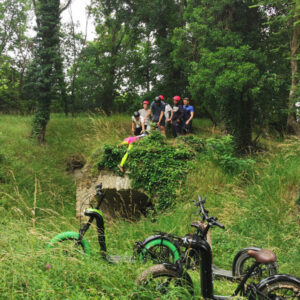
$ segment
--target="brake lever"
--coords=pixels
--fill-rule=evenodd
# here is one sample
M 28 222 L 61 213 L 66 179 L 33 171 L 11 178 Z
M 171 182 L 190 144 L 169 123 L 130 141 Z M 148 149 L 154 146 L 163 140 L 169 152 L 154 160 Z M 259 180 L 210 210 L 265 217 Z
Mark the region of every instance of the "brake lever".
M 96 190 L 100 190 L 98 189 L 102 190 L 102 183 L 101 183 L 95 187 Z
M 198 195 L 198 201 L 197 206 L 201 205 L 198 203 L 202 202 L 202 199 L 200 195 Z

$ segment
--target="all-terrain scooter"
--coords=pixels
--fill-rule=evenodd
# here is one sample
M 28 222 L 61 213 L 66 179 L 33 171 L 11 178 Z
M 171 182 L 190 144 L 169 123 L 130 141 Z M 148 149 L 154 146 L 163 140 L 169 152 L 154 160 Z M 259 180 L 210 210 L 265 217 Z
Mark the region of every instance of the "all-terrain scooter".
M 248 255 L 254 259 L 253 263 L 246 272 L 231 296 L 214 295 L 213 284 L 212 251 L 206 238 L 208 232 L 211 227 L 217 226 L 223 229 L 225 228 L 222 224 L 217 221 L 217 218 L 208 216 L 208 212 L 204 207 L 204 202 L 199 196 L 199 200 L 196 206 L 199 206 L 203 215 L 202 223 L 206 221 L 206 226 L 197 226 L 197 232 L 188 237 L 189 248 L 195 251 L 201 259 L 200 270 L 200 280 L 203 299 L 210 299 L 223 300 L 238 296 L 246 297 L 251 300 L 267 300 L 300 299 L 300 279 L 287 274 L 280 274 L 267 277 L 257 283 L 248 283 L 248 279 L 253 276 L 253 272 L 262 265 L 276 263 L 276 256 L 272 251 L 264 249 L 258 251 L 252 250 L 248 250 Z M 140 288 L 148 291 L 153 298 L 159 298 L 159 295 L 172 293 L 172 297 L 174 297 L 174 292 L 188 293 L 193 294 L 193 282 L 187 271 L 188 267 L 186 263 L 187 259 L 180 259 L 174 264 L 167 263 L 155 265 L 149 268 L 140 274 L 136 281 Z M 181 287 L 185 288 L 181 292 Z
M 190 240 L 192 235 L 188 234 L 182 237 L 162 232 L 158 232 L 157 234 L 149 237 L 142 242 L 137 242 L 139 251 L 139 260 L 147 259 L 148 254 L 155 258 L 157 263 L 175 263 L 180 260 L 185 264 L 187 269 L 195 268 L 200 264 L 201 260 L 197 251 L 190 247 Z M 255 259 L 251 255 L 247 254 L 249 250 L 258 252 L 262 248 L 254 247 L 246 247 L 237 252 L 233 260 L 232 266 L 232 270 L 227 270 L 220 268 L 214 264 L 212 264 L 212 270 L 214 278 L 224 278 L 232 281 L 242 279 L 244 275 L 245 275 Z M 253 271 L 251 276 L 257 280 L 267 276 L 274 275 L 277 273 L 277 263 L 270 263 L 268 264 L 261 264 Z M 204 222 L 205 220 L 203 216 L 202 217 L 202 221 L 195 221 L 190 225 L 196 229 L 197 236 L 201 232 L 206 232 L 204 237 L 212 249 L 210 232 L 206 230 L 207 226 Z M 201 208 L 198 213 L 200 217 L 202 213 Z M 199 203 L 202 201 L 200 196 Z
M 105 230 L 104 215 L 100 208 L 101 205 L 105 196 L 102 188 L 102 184 L 96 185 L 96 192 L 95 197 L 97 200 L 97 204 L 95 208 L 92 207 L 85 210 L 84 213 L 85 216 L 89 217 L 88 221 L 79 229 L 79 232 L 69 231 L 61 233 L 57 235 L 52 239 L 48 245 L 48 248 L 63 248 L 64 253 L 69 252 L 82 252 L 88 255 L 91 253 L 91 247 L 88 241 L 83 237 L 89 229 L 92 223 L 96 220 L 98 242 L 99 244 L 101 257 L 110 263 L 127 262 L 131 262 L 136 260 L 136 256 L 124 256 L 108 255 L 107 250 L 105 236 Z M 147 250 L 146 248 L 143 253 L 147 253 L 147 257 L 145 259 L 142 254 L 140 257 L 141 261 L 148 259 L 152 260 L 156 263 L 162 260 L 156 256 L 160 253 L 156 249 L 160 245 L 155 243 L 147 246 Z M 71 247 L 63 247 L 67 242 L 71 242 Z M 134 253 L 141 252 L 138 250 L 136 250 L 137 244 L 135 247 Z M 151 242 L 153 240 L 150 238 Z

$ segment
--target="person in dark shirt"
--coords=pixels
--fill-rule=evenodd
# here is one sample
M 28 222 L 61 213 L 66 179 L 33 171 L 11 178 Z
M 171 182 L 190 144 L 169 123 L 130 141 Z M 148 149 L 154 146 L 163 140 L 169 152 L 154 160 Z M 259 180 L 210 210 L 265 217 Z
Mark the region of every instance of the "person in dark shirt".
M 182 105 L 180 104 L 180 100 L 181 100 L 180 96 L 174 96 L 173 99 L 174 105 L 171 111 L 171 115 L 172 129 L 173 135 L 175 139 L 181 132 L 183 119 L 183 114 L 184 114 Z
M 183 130 L 184 133 L 190 133 L 192 129 L 192 120 L 194 116 L 194 108 L 191 104 L 190 106 L 190 102 L 189 98 L 184 98 L 183 101 L 184 102 L 183 109 L 184 113 L 183 118 L 184 121 Z
M 155 127 L 159 127 L 162 133 L 165 135 L 165 114 L 164 116 L 165 110 L 165 103 L 166 102 L 162 101 L 161 96 L 157 96 L 153 102 L 152 102 L 149 110 L 146 117 L 144 118 L 146 119 L 148 118 L 151 112 L 152 112 L 152 120 L 155 124 L 156 123 Z

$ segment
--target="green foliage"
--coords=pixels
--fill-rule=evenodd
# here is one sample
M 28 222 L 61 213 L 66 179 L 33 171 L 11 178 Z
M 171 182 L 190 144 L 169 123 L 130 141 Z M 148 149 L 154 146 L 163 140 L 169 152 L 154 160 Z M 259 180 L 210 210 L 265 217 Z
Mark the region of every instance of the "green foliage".
M 245 174 L 250 174 L 255 163 L 256 160 L 239 157 L 236 156 L 236 150 L 235 152 L 233 137 L 229 135 L 223 136 L 225 137 L 203 139 L 193 135 L 188 136 L 179 138 L 188 146 L 192 148 L 190 149 L 201 155 L 197 155 L 201 161 L 208 159 L 213 162 L 217 166 L 221 167 L 224 172 L 231 175 L 244 173 Z
M 126 151 L 125 147 L 119 148 L 114 145 L 108 144 L 107 143 L 103 145 L 103 159 L 102 161 L 98 163 L 98 169 L 101 169 L 106 168 L 112 170 L 121 175 L 122 174 L 119 169 L 118 166 L 118 162 L 120 162 L 123 156 L 126 152 Z
M 7 175 L 7 168 L 6 170 L 7 164 L 6 166 L 7 162 L 4 154 L 0 152 L 0 184 L 2 181 L 2 183 L 6 181 Z
M 175 147 L 168 143 L 163 135 L 155 131 L 137 143 L 135 143 L 129 153 L 128 159 L 126 163 L 126 168 L 129 172 L 128 174 L 132 181 L 133 188 L 145 190 L 151 199 L 156 198 L 155 202 L 157 209 L 167 208 L 171 206 L 176 198 L 176 192 L 185 181 L 186 175 L 191 168 L 191 164 L 187 163 L 193 159 L 193 153 L 189 152 L 183 145 L 179 144 Z M 117 166 L 120 162 L 125 152 L 124 147 L 118 148 L 110 145 L 103 146 L 104 152 L 100 162 L 98 165 L 99 169 L 104 168 L 108 168 L 118 172 Z
M 8 57 L 0 55 L 0 110 L 8 112 L 11 111 L 18 111 L 20 103 L 18 92 L 19 86 L 19 73 L 13 68 L 12 63 L 13 61 Z
M 181 140 L 187 145 L 188 145 L 194 150 L 199 153 L 203 152 L 203 151 L 205 148 L 205 140 L 194 135 L 189 135 L 185 136 L 181 136 L 177 138 Z
M 234 144 L 231 136 L 226 136 L 222 138 L 210 138 L 205 140 L 193 135 L 178 138 L 175 145 L 168 143 L 164 136 L 155 131 L 148 136 L 135 144 L 129 153 L 129 156 L 125 165 L 134 188 L 139 188 L 147 192 L 150 198 L 156 198 L 156 204 L 158 209 L 169 207 L 176 198 L 176 192 L 185 182 L 186 175 L 192 168 L 193 163 L 197 160 L 209 160 L 221 167 L 226 174 L 249 174 L 256 161 L 252 159 L 239 158 L 235 156 Z M 117 147 L 106 143 L 103 147 L 103 154 L 101 160 L 98 164 L 99 169 L 107 168 L 114 171 L 120 175 L 122 174 L 117 167 L 126 151 L 124 147 Z
M 227 173 L 231 174 L 250 173 L 255 163 L 255 160 L 236 157 L 235 152 L 234 144 L 232 136 L 228 135 L 220 139 L 210 138 L 206 140 L 206 153 L 210 159 L 210 160 L 214 162 L 218 165 Z
M 289 80 L 284 79 L 287 73 L 288 61 L 284 55 L 288 50 L 289 45 L 287 27 L 281 27 L 280 35 L 276 35 L 278 30 L 278 24 L 273 23 L 272 27 L 267 28 L 267 21 L 270 16 L 269 11 L 275 14 L 279 13 L 281 17 L 285 15 L 284 11 L 280 12 L 268 6 L 268 11 L 257 7 L 248 7 L 256 1 L 213 1 L 201 0 L 199 1 L 188 1 L 184 16 L 187 26 L 175 28 L 173 38 L 173 58 L 177 66 L 183 68 L 188 76 L 188 89 L 196 103 L 200 103 L 200 109 L 216 124 L 221 122 L 225 124 L 228 133 L 234 136 L 235 148 L 241 152 L 247 152 L 252 145 L 252 132 L 254 127 L 264 127 L 269 123 L 282 123 L 278 127 L 283 127 L 283 112 L 288 94 Z M 275 45 L 280 42 L 280 49 Z

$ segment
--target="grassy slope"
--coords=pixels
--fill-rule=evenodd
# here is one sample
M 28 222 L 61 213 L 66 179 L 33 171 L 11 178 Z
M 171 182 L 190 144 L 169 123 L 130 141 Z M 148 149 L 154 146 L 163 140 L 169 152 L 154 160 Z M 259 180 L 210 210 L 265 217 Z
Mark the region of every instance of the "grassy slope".
M 92 230 L 86 235 L 92 244 L 94 251 L 92 257 L 83 259 L 63 257 L 45 250 L 45 246 L 53 235 L 63 230 L 77 230 L 79 223 L 74 217 L 75 207 L 75 184 L 73 178 L 66 173 L 66 160 L 72 155 L 82 153 L 86 158 L 105 141 L 118 142 L 129 133 L 129 122 L 127 117 L 121 116 L 89 118 L 83 116 L 73 119 L 57 115 L 52 118 L 48 128 L 46 145 L 41 147 L 28 137 L 30 133 L 31 118 L 25 117 L 0 116 L 0 152 L 2 159 L 0 163 L 0 270 L 3 279 L 0 284 L 0 299 L 65 299 L 122 298 L 141 297 L 134 284 L 137 274 L 146 267 L 136 264 L 109 266 L 98 258 L 97 243 Z M 290 140 L 283 143 L 270 140 L 263 141 L 271 151 L 259 155 L 254 177 L 246 182 L 239 177 L 233 178 L 223 173 L 220 168 L 207 161 L 199 161 L 196 169 L 188 178 L 188 187 L 180 191 L 175 209 L 161 214 L 154 219 L 145 218 L 136 223 L 130 223 L 118 220 L 108 225 L 108 250 L 114 254 L 131 254 L 134 241 L 141 240 L 156 230 L 185 234 L 190 230 L 189 224 L 197 217 L 191 201 L 199 194 L 208 196 L 207 207 L 226 227 L 225 232 L 220 229 L 213 230 L 213 246 L 215 262 L 219 265 L 230 268 L 231 262 L 236 252 L 243 247 L 253 245 L 270 248 L 276 252 L 280 265 L 280 271 L 293 274 L 300 277 L 300 228 L 299 207 L 295 203 L 300 183 L 300 149 L 298 141 Z M 201 121 L 197 123 L 200 136 L 211 136 L 210 124 Z M 230 289 L 226 283 L 216 283 L 218 293 L 226 292 L 230 294 Z M 50 264 L 50 269 L 46 269 L 46 264 Z M 98 157 L 96 151 L 92 157 Z M 199 295 L 199 286 L 195 292 Z

